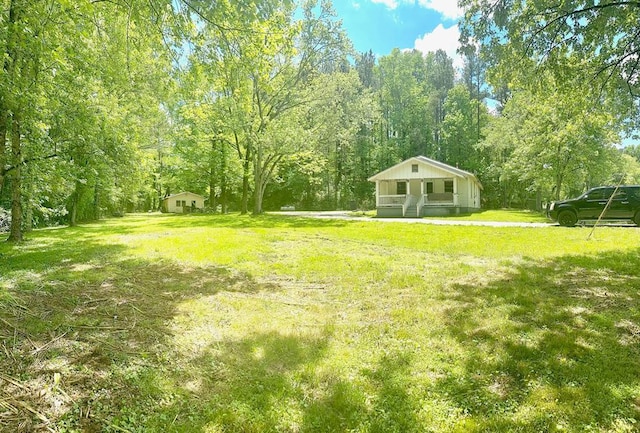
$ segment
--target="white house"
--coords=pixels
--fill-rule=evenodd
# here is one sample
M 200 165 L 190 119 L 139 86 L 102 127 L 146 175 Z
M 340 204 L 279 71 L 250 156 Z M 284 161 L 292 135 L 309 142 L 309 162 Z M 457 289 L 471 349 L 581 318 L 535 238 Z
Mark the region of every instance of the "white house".
M 376 203 L 377 215 L 381 217 L 415 217 L 431 215 L 444 215 L 473 212 L 479 210 L 481 206 L 480 195 L 482 187 L 475 175 L 471 173 L 423 156 L 417 156 L 406 160 L 367 179 L 376 183 Z
M 189 192 L 182 192 L 166 197 L 163 201 L 163 210 L 170 213 L 185 213 L 190 212 L 196 209 L 204 209 L 204 202 L 205 198 L 197 194 Z

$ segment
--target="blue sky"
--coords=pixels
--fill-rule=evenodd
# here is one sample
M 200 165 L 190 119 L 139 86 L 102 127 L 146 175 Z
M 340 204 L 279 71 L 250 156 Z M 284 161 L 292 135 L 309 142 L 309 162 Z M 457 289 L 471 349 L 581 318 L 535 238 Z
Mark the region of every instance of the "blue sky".
M 422 52 L 436 51 L 443 48 L 451 57 L 455 57 L 459 34 L 457 24 L 462 12 L 457 6 L 457 0 L 333 0 L 334 7 L 357 51 L 361 52 L 371 50 L 379 57 L 390 53 L 393 48 L 408 49 L 417 49 Z

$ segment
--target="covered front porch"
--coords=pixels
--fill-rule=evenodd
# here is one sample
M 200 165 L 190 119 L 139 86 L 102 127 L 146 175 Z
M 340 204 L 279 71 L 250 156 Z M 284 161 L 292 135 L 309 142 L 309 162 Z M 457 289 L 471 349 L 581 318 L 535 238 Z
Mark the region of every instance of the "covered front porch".
M 458 178 L 434 178 L 387 180 L 376 180 L 376 206 L 380 216 L 418 217 L 434 213 L 444 213 L 431 211 L 437 209 L 457 209 L 459 205 L 458 184 Z M 446 211 L 445 214 L 454 213 Z

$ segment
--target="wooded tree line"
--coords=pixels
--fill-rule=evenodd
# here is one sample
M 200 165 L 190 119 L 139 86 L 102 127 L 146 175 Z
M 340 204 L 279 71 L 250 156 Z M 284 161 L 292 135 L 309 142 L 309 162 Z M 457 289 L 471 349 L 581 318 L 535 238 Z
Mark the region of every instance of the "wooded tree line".
M 579 192 L 592 185 L 614 182 L 625 173 L 629 182 L 640 182 L 637 148 L 617 149 L 622 136 L 637 125 L 636 70 L 628 48 L 599 59 L 602 50 L 587 45 L 599 35 L 592 30 L 592 39 L 573 37 L 545 48 L 544 31 L 561 22 L 568 10 L 540 9 L 534 12 L 514 1 L 492 2 L 465 0 L 463 67 L 458 71 L 444 52 L 395 51 L 378 58 L 371 52 L 355 54 L 329 1 L 257 0 L 227 1 L 181 0 L 0 0 L 0 46 L 3 72 L 0 77 L 0 206 L 12 213 L 10 240 L 21 240 L 23 230 L 38 225 L 78 222 L 131 211 L 158 210 L 164 197 L 185 190 L 205 195 L 212 211 L 260 212 L 289 204 L 302 208 L 371 208 L 374 188 L 366 178 L 410 156 L 424 155 L 476 173 L 484 185 L 484 207 L 522 206 Z M 639 10 L 621 5 L 617 8 L 594 8 L 578 16 L 574 23 L 608 25 L 620 14 Z M 542 28 L 526 28 L 521 11 L 540 17 Z M 623 36 L 615 42 L 632 46 Z M 542 39 L 533 43 L 527 31 Z

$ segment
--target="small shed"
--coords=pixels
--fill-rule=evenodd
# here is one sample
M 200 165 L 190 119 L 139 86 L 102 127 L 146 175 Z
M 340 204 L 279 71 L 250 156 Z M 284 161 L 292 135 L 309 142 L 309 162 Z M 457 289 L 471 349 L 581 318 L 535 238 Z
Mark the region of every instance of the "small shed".
M 367 179 L 376 184 L 376 203 L 377 215 L 381 217 L 416 217 L 434 215 L 445 215 L 474 212 L 480 210 L 480 197 L 482 186 L 474 174 L 423 156 L 417 156 L 399 163 Z
M 202 210 L 204 207 L 204 197 L 194 193 L 188 192 L 179 192 L 181 193 L 174 194 L 167 197 L 163 200 L 163 208 L 166 212 L 173 213 L 186 213 L 191 212 L 197 209 Z

